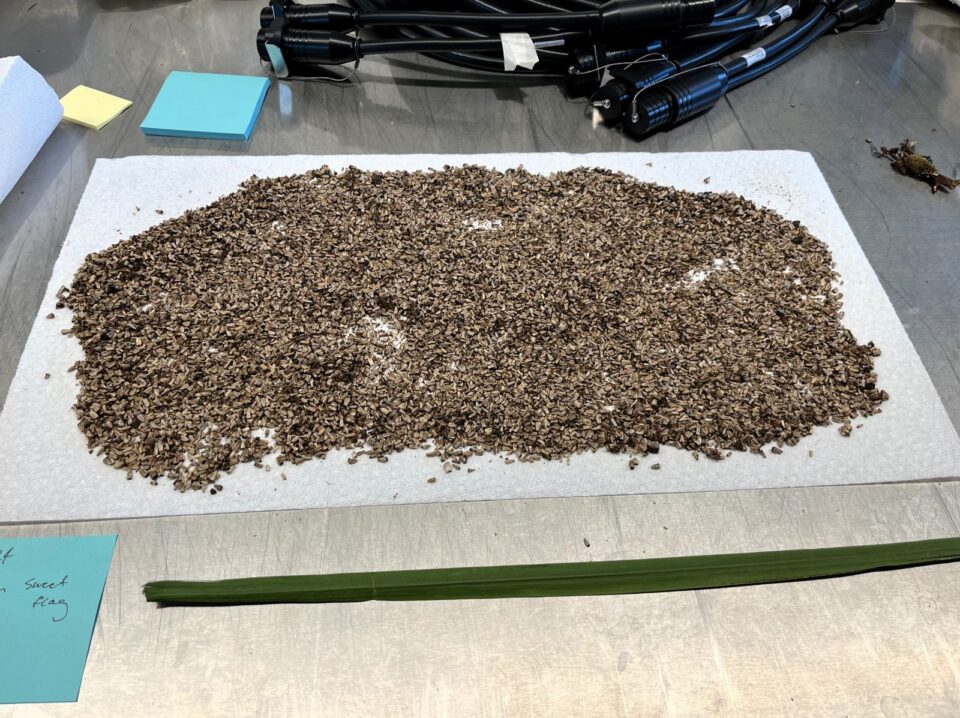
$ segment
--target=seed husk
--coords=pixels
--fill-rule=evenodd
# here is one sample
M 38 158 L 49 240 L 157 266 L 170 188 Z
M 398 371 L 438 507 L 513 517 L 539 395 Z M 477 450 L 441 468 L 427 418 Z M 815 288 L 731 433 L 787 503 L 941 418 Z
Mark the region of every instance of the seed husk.
M 107 464 L 151 480 L 170 479 L 178 490 L 204 489 L 240 463 L 261 462 L 268 453 L 296 465 L 337 448 L 357 449 L 381 463 L 395 452 L 428 446 L 447 472 L 486 451 L 528 461 L 555 460 L 598 449 L 643 456 L 666 444 L 719 460 L 732 451 L 760 452 L 767 443 L 795 444 L 817 427 L 877 413 L 889 395 L 876 387 L 873 344 L 861 344 L 842 323 L 840 290 L 828 248 L 800 225 L 735 195 L 685 192 L 641 182 L 617 172 L 582 168 L 549 176 L 468 166 L 430 172 L 316 171 L 284 178 L 248 180 L 238 191 L 89 256 L 57 301 L 72 310 L 72 329 L 85 351 L 76 368 L 80 389 L 75 408 L 80 427 Z

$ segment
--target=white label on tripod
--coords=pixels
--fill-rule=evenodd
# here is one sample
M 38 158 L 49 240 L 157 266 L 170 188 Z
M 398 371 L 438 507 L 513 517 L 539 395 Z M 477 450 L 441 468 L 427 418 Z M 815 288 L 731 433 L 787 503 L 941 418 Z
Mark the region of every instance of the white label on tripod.
M 746 62 L 748 67 L 749 67 L 766 58 L 765 50 L 762 48 L 757 48 L 741 56 Z
M 786 20 L 792 16 L 793 12 L 792 7 L 788 5 L 784 5 L 777 10 L 773 13 L 771 13 L 771 17 L 775 15 L 779 17 L 779 21 L 782 22 Z
M 503 52 L 504 69 L 511 72 L 519 66 L 528 69 L 533 69 L 539 59 L 536 48 L 529 34 L 525 33 L 500 33 Z

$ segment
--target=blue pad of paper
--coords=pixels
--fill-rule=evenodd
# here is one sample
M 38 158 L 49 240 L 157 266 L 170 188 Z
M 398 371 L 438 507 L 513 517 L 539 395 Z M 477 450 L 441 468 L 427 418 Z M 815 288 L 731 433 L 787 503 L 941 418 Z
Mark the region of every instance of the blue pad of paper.
M 174 71 L 169 74 L 140 127 L 146 135 L 155 135 L 248 141 L 269 87 L 269 78 L 263 77 Z
M 116 535 L 9 539 L 0 537 L 0 615 L 3 625 L 0 636 L 0 704 L 77 701 L 93 630 L 116 541 Z

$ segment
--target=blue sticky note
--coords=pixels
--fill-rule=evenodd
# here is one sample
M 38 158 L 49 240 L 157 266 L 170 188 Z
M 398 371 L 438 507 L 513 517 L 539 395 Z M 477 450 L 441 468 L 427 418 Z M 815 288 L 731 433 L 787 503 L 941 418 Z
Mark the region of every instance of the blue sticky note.
M 248 140 L 261 108 L 269 85 L 269 78 L 263 77 L 174 71 L 169 74 L 140 127 L 145 134 L 154 135 L 235 140 Z
M 0 537 L 0 696 L 0 704 L 77 701 L 93 630 L 116 541 L 116 535 L 9 539 Z

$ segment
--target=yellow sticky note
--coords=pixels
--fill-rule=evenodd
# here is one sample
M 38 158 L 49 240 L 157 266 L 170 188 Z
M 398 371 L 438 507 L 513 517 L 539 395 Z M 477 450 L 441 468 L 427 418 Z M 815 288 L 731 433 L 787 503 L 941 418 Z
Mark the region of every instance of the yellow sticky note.
M 86 86 L 79 85 L 65 95 L 60 101 L 64 110 L 63 119 L 93 129 L 99 130 L 130 106 L 133 102 Z

